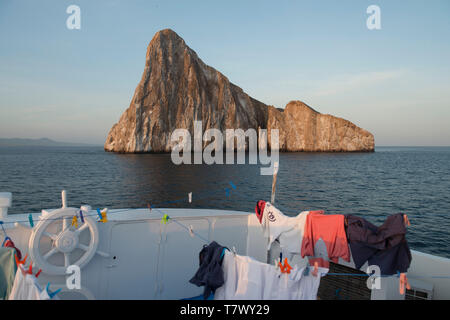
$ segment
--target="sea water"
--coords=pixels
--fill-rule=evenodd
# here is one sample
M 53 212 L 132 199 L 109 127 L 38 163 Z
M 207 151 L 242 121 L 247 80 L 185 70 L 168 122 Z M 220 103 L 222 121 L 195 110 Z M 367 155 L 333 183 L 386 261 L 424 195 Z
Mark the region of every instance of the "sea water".
M 270 201 L 272 177 L 260 175 L 260 165 L 241 164 L 204 165 L 174 165 L 169 154 L 117 154 L 104 152 L 102 147 L 1 147 L 0 152 L 0 192 L 13 192 L 13 206 L 9 210 L 9 214 L 37 212 L 43 209 L 57 208 L 61 206 L 60 191 L 67 190 L 69 206 L 78 207 L 83 204 L 88 204 L 95 208 L 146 208 L 148 203 L 160 207 L 215 208 L 253 212 L 258 199 Z M 400 212 L 407 214 L 411 222 L 407 238 L 411 249 L 450 258 L 450 147 L 377 147 L 375 153 L 281 153 L 277 180 L 275 205 L 286 215 L 295 215 L 302 211 L 323 209 L 327 214 L 351 214 L 363 217 L 375 224 L 381 224 L 388 215 Z M 188 200 L 188 195 L 192 191 L 192 204 Z M 231 187 L 230 181 L 236 188 Z

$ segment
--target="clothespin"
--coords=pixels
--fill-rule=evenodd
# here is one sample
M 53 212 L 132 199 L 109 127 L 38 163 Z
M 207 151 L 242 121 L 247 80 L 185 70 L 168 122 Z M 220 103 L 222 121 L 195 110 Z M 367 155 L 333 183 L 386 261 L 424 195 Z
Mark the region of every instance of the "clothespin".
M 411 225 L 409 220 L 406 214 L 403 214 L 403 215 L 405 226 L 410 226 Z
M 19 267 L 21 270 L 24 275 L 33 275 L 32 269 L 33 267 L 33 263 L 30 259 L 30 263 L 28 269 L 29 270 L 24 270 L 23 268 Z M 16 264 L 19 266 L 19 264 L 24 264 L 26 259 L 27 259 L 27 254 L 24 259 L 25 260 L 19 261 L 16 255 L 16 258 L 15 256 L 16 262 Z M 37 273 L 35 275 L 36 278 L 38 278 L 42 271 L 42 269 L 39 269 Z
M 80 218 L 82 223 L 84 224 L 84 219 L 83 214 L 81 209 L 79 213 L 80 213 Z
M 101 209 L 97 209 L 97 213 L 98 213 L 100 221 L 99 219 L 98 222 L 100 222 L 104 223 L 108 222 L 107 217 L 107 208 L 106 208 L 101 211 L 99 210 Z
M 318 275 L 318 262 L 316 262 L 318 261 L 314 262 L 314 268 L 312 272 L 310 273 L 314 276 L 317 277 Z
M 190 203 L 192 203 L 192 193 L 191 191 L 188 195 L 189 204 Z
M 16 252 L 15 254 L 15 258 L 16 264 L 17 266 L 21 264 L 25 264 L 28 256 L 28 254 L 26 254 L 23 260 L 19 260 L 19 257 L 18 259 Z
M 196 237 L 195 236 L 193 230 L 193 226 L 191 225 L 189 225 L 189 233 L 192 238 Z
M 400 273 L 398 270 L 397 272 L 397 277 L 399 277 L 399 291 L 400 295 L 406 294 L 405 293 L 405 286 L 409 291 L 411 288 L 407 278 L 406 273 Z
M 309 274 L 309 266 L 306 266 L 304 271 L 303 274 L 304 276 L 308 276 Z
M 150 212 L 151 212 L 152 208 L 151 204 L 149 203 L 148 202 L 147 206 Z
M 226 196 L 228 198 L 230 194 L 230 189 L 229 188 L 225 188 Z
M 35 227 L 34 226 L 33 218 L 31 212 L 28 216 L 28 218 L 31 228 Z
M 228 249 L 224 247 L 221 254 L 220 258 L 221 260 L 224 255 L 225 253 L 225 249 L 226 250 Z
M 49 288 L 50 284 L 51 283 L 48 283 L 45 290 L 46 290 L 47 293 L 50 298 L 51 299 L 63 289 L 61 288 L 60 288 L 53 292 L 51 292 Z
M 236 187 L 231 180 L 229 183 L 233 189 L 236 189 Z
M 167 214 L 164 214 L 164 215 L 161 220 L 161 223 L 166 224 L 167 222 L 170 218 Z
M 2 244 L 2 247 L 5 247 L 5 244 L 9 241 L 13 242 L 12 241 L 11 238 L 7 236 L 6 236 Z
M 100 210 L 98 207 L 96 210 L 100 220 L 102 219 L 102 215 Z
M 78 219 L 76 215 L 74 215 L 72 219 L 71 226 L 75 226 L 75 228 L 78 228 Z
M 285 258 L 284 263 L 284 265 L 281 264 L 281 262 L 279 262 L 280 269 L 282 273 L 287 273 L 288 275 L 293 268 L 289 265 L 287 258 Z
M 30 262 L 27 272 L 26 270 L 25 273 L 26 274 L 32 275 L 33 274 L 32 271 L 32 267 L 33 263 L 31 259 Z

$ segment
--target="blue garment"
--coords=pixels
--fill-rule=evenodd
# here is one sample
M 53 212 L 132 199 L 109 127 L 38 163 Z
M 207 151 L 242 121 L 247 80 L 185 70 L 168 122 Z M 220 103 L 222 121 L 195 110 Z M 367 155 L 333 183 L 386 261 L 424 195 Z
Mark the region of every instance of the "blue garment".
M 356 216 L 346 215 L 346 227 L 347 239 L 350 246 L 351 252 L 356 268 L 360 269 L 367 260 L 369 265 L 375 265 L 379 266 L 382 275 L 394 275 L 398 272 L 402 273 L 406 272 L 410 265 L 412 258 L 411 253 L 406 238 L 406 228 L 403 215 L 400 213 L 389 216 L 380 227 L 376 226 L 364 219 Z
M 204 286 L 204 292 L 203 296 L 205 300 L 218 288 L 224 284 L 224 278 L 223 271 L 221 266 L 222 260 L 222 253 L 225 247 L 219 245 L 217 242 L 213 241 L 209 245 L 205 245 L 199 254 L 199 268 L 193 278 L 189 282 L 194 284 L 198 286 Z

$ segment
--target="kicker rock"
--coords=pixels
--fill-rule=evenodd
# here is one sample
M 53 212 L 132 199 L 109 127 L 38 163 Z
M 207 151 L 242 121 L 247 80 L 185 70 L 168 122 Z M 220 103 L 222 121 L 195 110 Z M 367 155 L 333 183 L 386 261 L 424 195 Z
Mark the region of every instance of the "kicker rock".
M 269 107 L 268 124 L 267 124 L 270 147 L 271 129 L 279 129 L 279 149 L 283 151 L 332 152 L 374 151 L 374 138 L 372 134 L 365 130 L 344 119 L 319 113 L 307 105 L 300 101 L 290 101 L 282 112 L 273 107 Z
M 145 69 L 141 80 L 136 89 L 130 105 L 117 124 L 112 127 L 103 148 L 108 151 L 125 152 L 170 152 L 172 147 L 170 140 L 171 133 L 176 129 L 188 129 L 193 138 L 193 130 L 194 120 L 202 121 L 203 132 L 210 128 L 216 128 L 223 132 L 228 128 L 240 128 L 244 130 L 251 128 L 257 128 L 258 124 L 266 122 L 267 106 L 244 93 L 242 89 L 230 83 L 228 79 L 218 71 L 202 62 L 194 51 L 187 46 L 184 41 L 174 31 L 168 29 L 158 32 L 152 39 L 147 49 Z
M 280 149 L 284 151 L 374 151 L 374 136 L 348 121 L 328 115 L 322 115 L 300 102 L 292 102 L 282 111 L 258 101 L 249 96 L 240 88 L 233 84 L 222 74 L 202 61 L 193 50 L 188 47 L 182 38 L 169 28 L 156 33 L 147 48 L 145 68 L 141 80 L 136 89 L 129 107 L 122 115 L 118 123 L 111 128 L 104 146 L 105 151 L 130 153 L 151 152 L 171 152 L 173 145 L 170 141 L 170 136 L 175 129 L 188 129 L 193 138 L 193 126 L 195 120 L 202 121 L 203 131 L 214 127 L 224 133 L 226 129 L 268 129 L 269 137 L 271 129 L 280 129 Z

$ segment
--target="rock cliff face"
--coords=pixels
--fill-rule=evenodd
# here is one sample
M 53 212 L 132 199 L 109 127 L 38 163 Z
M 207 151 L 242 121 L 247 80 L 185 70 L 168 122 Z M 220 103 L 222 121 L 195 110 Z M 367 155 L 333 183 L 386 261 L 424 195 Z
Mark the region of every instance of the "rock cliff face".
M 170 152 L 173 146 L 170 141 L 170 135 L 176 129 L 188 129 L 192 137 L 194 121 L 202 121 L 203 132 L 210 128 L 216 128 L 223 132 L 227 129 L 268 129 L 270 143 L 270 129 L 280 129 L 280 149 L 284 151 L 374 151 L 374 136 L 348 121 L 328 115 L 322 115 L 301 102 L 295 101 L 289 103 L 283 111 L 264 104 L 247 95 L 242 89 L 233 84 L 222 74 L 202 61 L 173 30 L 166 29 L 155 34 L 147 49 L 145 68 L 141 80 L 136 89 L 129 107 L 122 115 L 118 123 L 111 128 L 104 146 L 105 151 L 134 153 L 141 152 Z
M 279 149 L 285 151 L 335 152 L 370 151 L 374 151 L 374 138 L 372 134 L 365 130 L 358 127 L 349 121 L 329 115 L 324 115 L 319 113 L 300 101 L 292 101 L 285 106 L 284 113 L 273 107 L 269 107 L 269 112 L 267 128 L 269 137 L 270 137 L 272 128 L 279 128 Z

